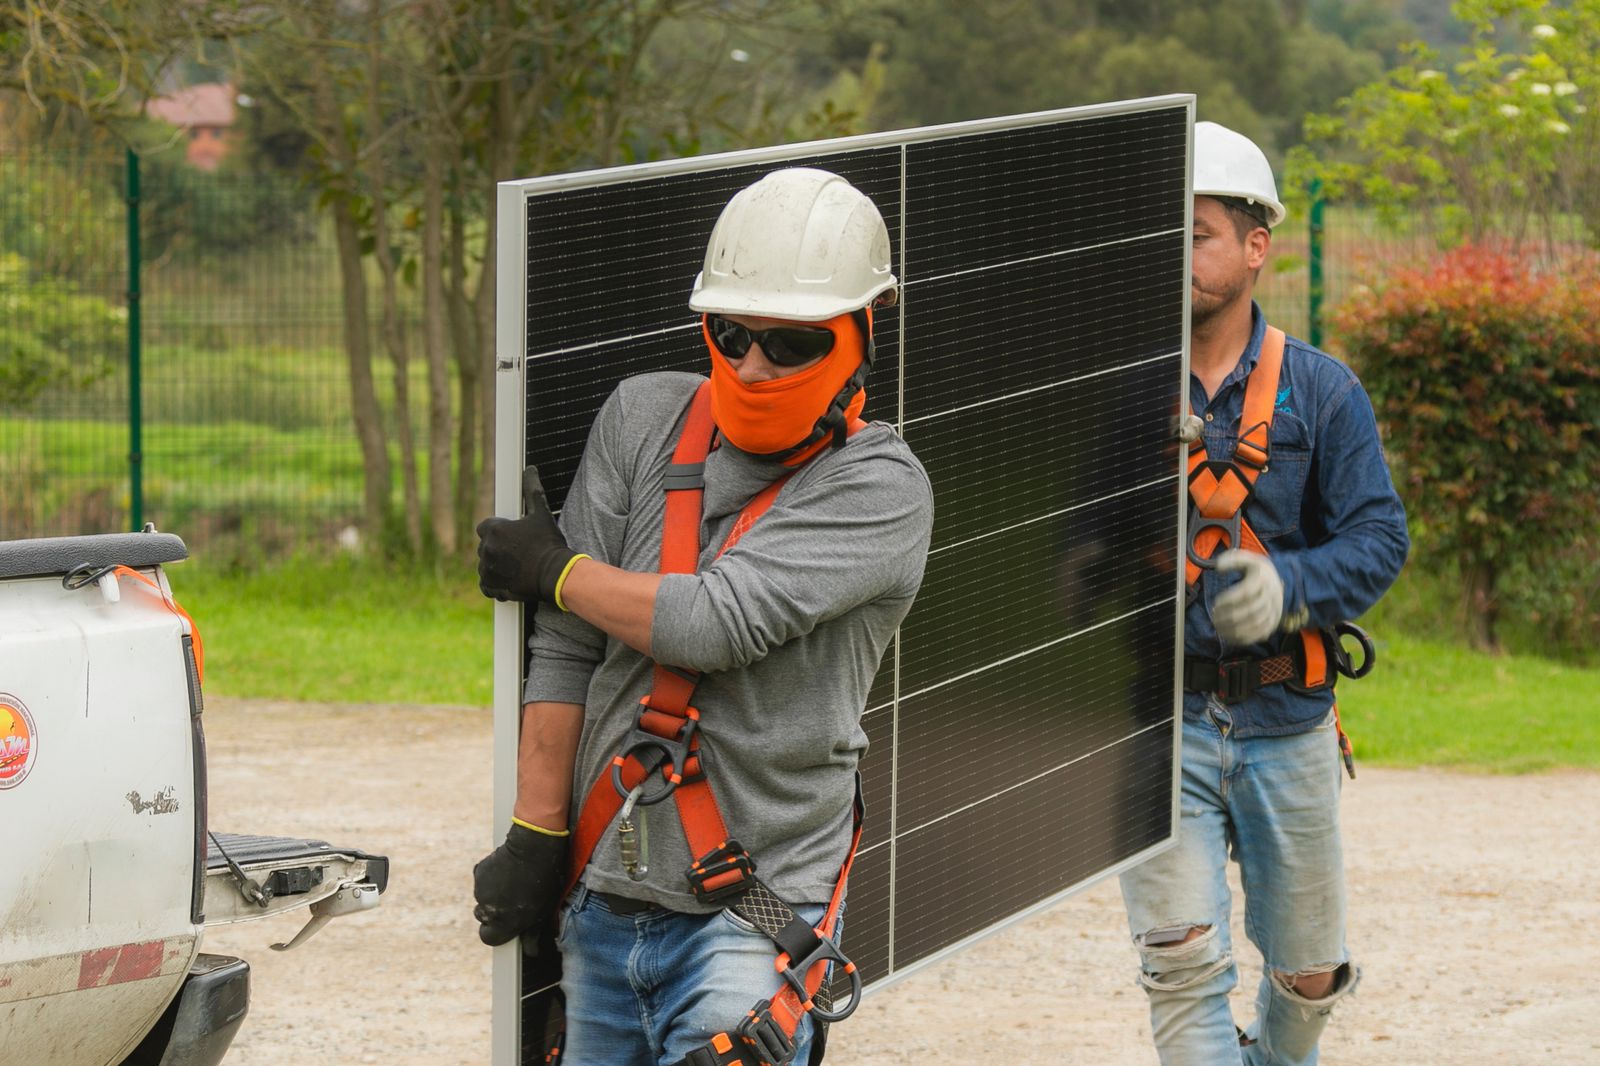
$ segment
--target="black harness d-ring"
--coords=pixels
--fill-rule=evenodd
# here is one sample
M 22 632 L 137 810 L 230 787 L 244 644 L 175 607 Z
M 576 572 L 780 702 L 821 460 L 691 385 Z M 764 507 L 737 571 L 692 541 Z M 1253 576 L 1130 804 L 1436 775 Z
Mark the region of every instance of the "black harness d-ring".
M 1337 624 L 1332 630 L 1333 657 L 1335 667 L 1338 673 L 1353 680 L 1362 678 L 1370 673 L 1376 662 L 1376 652 L 1374 642 L 1368 633 L 1355 623 L 1346 621 Z M 1344 645 L 1345 636 L 1354 637 L 1362 654 L 1362 660 L 1359 666 L 1354 665 L 1351 655 Z

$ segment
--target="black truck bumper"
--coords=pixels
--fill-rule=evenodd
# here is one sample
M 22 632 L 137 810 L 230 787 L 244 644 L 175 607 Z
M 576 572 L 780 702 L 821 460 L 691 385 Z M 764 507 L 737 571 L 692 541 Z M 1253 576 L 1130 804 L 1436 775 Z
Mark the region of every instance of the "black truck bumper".
M 181 989 L 153 1029 L 121 1066 L 218 1066 L 247 1013 L 249 997 L 249 966 L 243 959 L 203 953 L 196 957 Z

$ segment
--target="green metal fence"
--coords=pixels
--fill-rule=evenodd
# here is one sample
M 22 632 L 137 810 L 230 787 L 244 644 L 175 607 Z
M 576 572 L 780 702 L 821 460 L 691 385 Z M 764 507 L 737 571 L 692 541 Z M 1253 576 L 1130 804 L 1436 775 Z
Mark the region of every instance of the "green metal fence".
M 0 152 L 0 487 L 0 539 L 123 530 L 147 521 L 185 536 L 198 553 L 259 557 L 348 543 L 361 521 L 362 463 L 351 420 L 338 264 L 332 234 L 307 188 L 234 169 L 210 174 L 186 165 L 180 146 L 140 161 L 120 152 L 90 156 L 15 146 Z M 1365 210 L 1320 206 L 1281 227 L 1256 292 L 1270 320 L 1299 336 L 1321 340 L 1316 307 L 1335 307 L 1353 284 L 1384 265 L 1426 252 L 1429 242 L 1384 231 Z M 380 405 L 394 423 L 394 366 L 377 344 L 373 353 Z M 409 368 L 412 425 L 422 437 L 425 367 L 415 358 Z M 419 332 L 415 293 L 402 290 L 412 338 Z M 1309 238 L 1314 226 L 1322 235 L 1320 251 Z
M 141 161 L 120 153 L 89 157 L 13 146 L 0 153 L 0 481 L 0 539 L 123 530 L 147 521 L 181 534 L 197 549 L 215 546 L 250 557 L 331 546 L 360 523 L 362 462 L 351 424 L 339 276 L 332 234 L 303 187 L 235 172 L 208 174 L 184 164 L 179 150 Z M 375 351 L 374 370 L 388 415 L 393 419 L 393 364 Z M 416 332 L 415 299 L 406 291 L 408 325 Z

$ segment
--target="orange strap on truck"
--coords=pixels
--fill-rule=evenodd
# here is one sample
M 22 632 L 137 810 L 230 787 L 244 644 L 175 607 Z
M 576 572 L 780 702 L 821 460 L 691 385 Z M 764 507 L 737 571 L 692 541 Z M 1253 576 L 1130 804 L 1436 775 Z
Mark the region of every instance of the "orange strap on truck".
M 642 700 L 639 719 L 609 767 L 590 788 L 574 830 L 568 893 L 576 886 L 605 832 L 620 814 L 674 798 L 693 862 L 685 875 L 698 900 L 734 909 L 773 939 L 778 951 L 774 972 L 782 979 L 775 994 L 757 1004 L 737 1026 L 717 1035 L 683 1061 L 691 1066 L 720 1066 L 724 1063 L 759 1063 L 782 1066 L 793 1058 L 793 1033 L 808 1012 L 822 1021 L 840 1020 L 854 1010 L 860 999 L 861 977 L 832 938 L 842 906 L 847 878 L 861 834 L 862 808 L 858 783 L 854 837 L 822 921 L 814 930 L 755 876 L 755 862 L 729 832 L 707 779 L 700 753 L 700 712 L 690 704 L 699 678 L 698 672 L 656 663 L 650 693 Z M 715 436 L 709 381 L 694 394 L 664 479 L 666 498 L 660 572 L 692 574 L 698 569 L 705 463 Z M 791 473 L 765 487 L 741 511 L 717 555 L 734 546 L 772 506 Z M 836 964 L 851 982 L 851 997 L 843 1009 L 834 1009 L 822 986 L 829 964 Z M 851 436 L 865 426 L 859 419 L 850 421 Z
M 96 568 L 94 564 L 82 564 L 74 568 L 65 575 L 62 582 L 64 589 L 75 590 L 96 582 L 107 576 L 114 578 L 127 577 L 143 584 L 160 597 L 168 610 L 177 617 L 186 629 L 192 647 L 196 683 L 204 683 L 204 647 L 199 628 L 190 615 L 159 583 L 137 570 L 122 564 L 113 564 Z

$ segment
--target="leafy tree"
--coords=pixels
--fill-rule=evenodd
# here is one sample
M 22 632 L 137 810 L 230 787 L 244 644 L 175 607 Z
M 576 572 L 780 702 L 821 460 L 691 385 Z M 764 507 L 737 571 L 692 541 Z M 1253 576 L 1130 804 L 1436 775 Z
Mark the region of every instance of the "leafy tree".
M 1291 158 L 1292 187 L 1318 176 L 1332 195 L 1356 195 L 1389 210 L 1391 219 L 1410 212 L 1440 221 L 1448 233 L 1482 240 L 1494 232 L 1518 241 L 1534 236 L 1555 242 L 1568 231 L 1568 219 L 1574 212 L 1585 222 L 1590 241 L 1600 235 L 1600 118 L 1590 107 L 1600 91 L 1600 4 L 1557 4 L 1548 0 L 1463 0 L 1452 9 L 1471 34 L 1469 53 L 1446 72 L 1435 51 L 1418 44 L 1404 64 L 1352 94 L 1333 114 L 1308 117 L 1306 127 L 1312 145 Z M 1499 42 L 1510 33 L 1516 45 L 1503 49 Z
M 1199 116 L 1234 127 L 1258 140 L 1271 153 L 1298 141 L 1305 106 L 1327 106 L 1383 70 L 1383 59 L 1376 51 L 1341 40 L 1309 19 L 1304 4 L 1272 0 L 1193 0 L 1184 4 L 1114 0 L 979 0 L 954 6 L 933 0 L 876 0 L 860 12 L 835 46 L 846 61 L 861 61 L 871 40 L 882 49 L 884 80 L 867 121 L 871 126 L 914 125 L 1184 91 L 1197 93 Z
M 1337 38 L 1354 50 L 1378 55 L 1386 67 L 1398 64 L 1403 58 L 1402 45 L 1414 39 L 1430 40 L 1428 34 L 1417 22 L 1402 16 L 1400 0 L 1311 0 L 1307 22 L 1309 27 Z M 1297 51 L 1296 55 L 1302 59 L 1314 59 L 1313 53 Z M 1416 12 L 1415 19 L 1427 17 L 1427 12 Z M 1430 0 L 1429 10 L 1441 6 Z
M 187 45 L 226 34 L 234 16 L 232 3 L 172 3 L 167 0 L 33 0 L 0 8 L 0 89 L 24 96 L 39 114 L 55 115 L 65 110 L 100 123 L 131 118 L 151 89 L 159 72 Z
M 1309 21 L 1292 28 L 1288 34 L 1286 48 L 1296 58 L 1281 74 L 1275 141 L 1281 145 L 1293 145 L 1301 140 L 1304 115 L 1329 111 L 1343 97 L 1356 89 L 1381 77 L 1384 70 L 1384 61 L 1376 49 L 1355 47 L 1333 34 L 1318 28 Z
M 55 277 L 36 275 L 18 254 L 5 252 L 0 253 L 0 344 L 0 409 L 20 410 L 29 407 L 39 394 L 52 387 L 84 388 L 105 375 L 111 367 L 101 353 L 115 349 L 124 332 L 125 313 Z
M 249 6 L 252 32 L 235 38 L 235 57 L 246 87 L 282 135 L 274 148 L 299 164 L 334 222 L 340 264 L 354 420 L 364 458 L 366 528 L 411 552 L 433 548 L 448 554 L 469 541 L 470 522 L 492 507 L 495 250 L 495 186 L 501 180 L 608 165 L 722 140 L 737 142 L 740 130 L 788 122 L 784 107 L 748 106 L 751 96 L 719 92 L 731 71 L 704 72 L 705 43 L 732 26 L 769 28 L 803 6 L 790 0 L 378 0 L 344 4 L 306 4 L 298 0 L 259 0 Z M 409 364 L 417 354 L 426 368 L 426 432 L 412 429 Z M 381 344 L 393 372 L 394 416 L 379 408 L 373 352 Z M 789 97 L 764 63 L 750 83 L 775 102 Z M 409 285 L 420 299 L 421 333 L 408 329 L 403 297 Z M 657 46 L 672 33 L 685 45 L 675 52 Z

